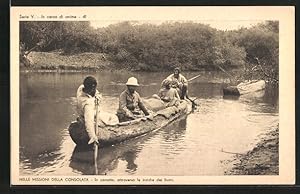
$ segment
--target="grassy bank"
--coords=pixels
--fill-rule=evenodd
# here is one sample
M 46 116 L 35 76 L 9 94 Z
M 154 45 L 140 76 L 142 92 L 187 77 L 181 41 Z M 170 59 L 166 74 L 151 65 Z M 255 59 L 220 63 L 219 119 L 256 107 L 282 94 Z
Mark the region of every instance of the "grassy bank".
M 231 169 L 225 172 L 225 174 L 230 175 L 279 175 L 279 131 L 278 126 L 272 129 L 265 134 L 263 136 L 257 145 L 250 151 L 243 155 L 237 155 L 233 161 L 231 161 L 232 167 Z
M 112 70 L 116 70 L 139 71 L 149 71 L 153 72 L 162 71 L 172 71 L 173 69 L 155 66 L 147 66 L 144 64 L 140 63 L 137 65 L 130 64 L 129 62 L 117 63 L 119 62 L 113 62 L 107 54 L 99 53 L 87 52 L 69 55 L 65 55 L 60 52 L 30 52 L 26 59 L 21 57 L 20 63 L 21 71 L 28 72 L 82 72 L 89 71 Z M 220 71 L 220 69 L 216 66 L 211 65 L 207 64 L 208 65 L 202 65 L 201 68 L 196 68 L 192 66 L 188 68 L 186 67 L 182 70 L 191 71 Z M 237 68 L 229 66 L 231 69 Z
M 51 72 L 96 72 L 105 70 L 110 71 L 136 71 L 157 72 L 166 71 L 170 72 L 174 69 L 164 66 L 151 66 L 140 63 L 135 65 L 126 60 L 122 62 L 118 62 L 114 61 L 109 55 L 103 53 L 87 52 L 72 54 L 67 55 L 62 52 L 57 51 L 53 52 L 37 52 L 33 51 L 28 54 L 26 58 L 21 56 L 20 57 L 20 71 L 25 73 L 30 72 L 40 72 L 44 73 Z M 220 71 L 230 78 L 231 85 L 235 85 L 242 80 L 249 79 L 260 79 L 269 80 L 269 78 L 262 75 L 262 72 L 251 72 L 245 73 L 244 69 L 233 66 L 227 65 L 226 71 L 219 66 L 207 64 L 205 65 L 201 65 L 201 67 L 189 66 L 182 64 L 180 66 L 183 71 L 205 71 L 209 72 Z
M 30 71 L 41 71 L 45 72 L 60 71 L 75 71 L 73 72 L 80 71 L 94 71 L 108 69 L 113 65 L 107 58 L 105 54 L 99 53 L 83 53 L 71 55 L 64 55 L 59 52 L 31 52 L 27 57 L 31 65 L 23 66 L 21 60 L 21 70 Z

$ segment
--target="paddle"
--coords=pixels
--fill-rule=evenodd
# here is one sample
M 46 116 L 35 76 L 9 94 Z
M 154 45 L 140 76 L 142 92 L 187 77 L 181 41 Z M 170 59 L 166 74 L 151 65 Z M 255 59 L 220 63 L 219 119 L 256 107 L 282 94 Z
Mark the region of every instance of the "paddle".
M 198 75 L 193 77 L 186 81 L 188 81 L 189 82 L 201 76 L 201 74 Z
M 97 176 L 98 172 L 97 162 L 98 154 L 98 146 L 97 142 L 94 142 L 94 161 L 95 173 Z M 98 110 L 99 102 L 97 98 L 95 98 L 96 111 L 95 116 L 96 121 L 95 122 L 95 133 L 98 138 Z
M 197 98 L 196 97 L 193 101 L 191 98 L 187 95 L 189 94 L 186 94 L 186 98 L 192 102 L 192 108 L 194 109 L 197 105 L 195 102 L 196 99 L 199 99 Z M 202 75 L 200 74 L 197 75 L 187 80 L 189 82 L 190 82 L 196 79 Z
M 190 102 L 191 100 L 192 105 L 192 109 L 196 109 L 195 108 L 198 104 L 197 105 L 194 101 L 198 98 L 196 98 L 193 100 L 190 98 L 189 97 L 187 94 L 186 97 Z

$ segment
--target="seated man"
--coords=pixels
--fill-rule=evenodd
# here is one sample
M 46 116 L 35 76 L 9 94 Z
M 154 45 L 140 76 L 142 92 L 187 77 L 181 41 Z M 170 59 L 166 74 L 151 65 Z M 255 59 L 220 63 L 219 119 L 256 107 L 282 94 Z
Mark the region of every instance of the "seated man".
M 126 83 L 127 89 L 121 93 L 119 100 L 119 108 L 117 112 L 117 116 L 118 116 L 120 122 L 122 122 L 132 120 L 143 117 L 149 115 L 149 112 L 144 105 L 136 89 L 139 85 L 137 79 L 133 77 L 130 77 Z
M 180 75 L 180 70 L 177 66 L 174 70 L 174 73 L 170 75 L 165 79 L 168 80 L 171 82 L 171 87 L 176 89 L 178 92 L 180 96 L 180 99 L 185 99 L 187 95 L 187 91 L 188 83 L 187 79 L 181 74 Z
M 171 81 L 166 79 L 166 80 L 163 81 L 163 88 L 161 89 L 160 90 L 158 95 L 162 101 L 164 101 L 166 103 L 166 107 L 175 106 L 180 102 L 180 98 L 178 93 L 176 89 L 171 87 Z

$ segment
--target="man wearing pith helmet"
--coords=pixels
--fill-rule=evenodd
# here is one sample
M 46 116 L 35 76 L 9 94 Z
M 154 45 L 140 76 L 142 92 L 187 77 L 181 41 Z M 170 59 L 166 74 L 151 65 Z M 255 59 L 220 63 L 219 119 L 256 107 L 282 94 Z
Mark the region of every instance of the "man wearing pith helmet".
M 127 87 L 125 91 L 124 91 L 120 94 L 119 103 L 119 108 L 117 112 L 117 116 L 118 116 L 120 122 L 122 122 L 139 118 L 150 115 L 149 114 L 149 112 L 144 105 L 142 101 L 140 96 L 136 90 L 137 87 L 139 86 L 138 81 L 135 77 L 130 77 L 127 82 L 126 85 Z

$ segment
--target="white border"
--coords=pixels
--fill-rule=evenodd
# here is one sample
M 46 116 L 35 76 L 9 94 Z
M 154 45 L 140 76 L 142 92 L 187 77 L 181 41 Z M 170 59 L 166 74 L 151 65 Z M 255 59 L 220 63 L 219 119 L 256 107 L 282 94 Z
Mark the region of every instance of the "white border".
M 278 20 L 280 24 L 280 41 L 279 50 L 280 54 L 279 61 L 280 65 L 279 70 L 280 75 L 279 96 L 279 113 L 280 117 L 279 132 L 280 147 L 279 148 L 279 175 L 273 176 L 233 176 L 229 175 L 225 176 L 160 176 L 159 178 L 171 178 L 176 181 L 170 182 L 163 182 L 162 184 L 204 185 L 219 184 L 295 184 L 295 76 L 295 9 L 291 6 L 278 6 L 274 7 L 259 6 L 211 7 L 207 6 L 163 7 L 104 7 L 11 7 L 11 32 L 10 36 L 11 50 L 11 81 L 11 91 L 10 89 L 11 98 L 11 185 L 74 185 L 78 184 L 83 185 L 107 185 L 116 184 L 120 185 L 124 184 L 147 185 L 159 184 L 161 183 L 145 182 L 142 183 L 137 181 L 129 183 L 115 182 L 103 182 L 95 181 L 94 178 L 101 178 L 101 176 L 77 176 L 81 178 L 85 177 L 90 180 L 86 182 L 75 181 L 69 182 L 64 179 L 69 176 L 42 176 L 50 178 L 62 178 L 64 181 L 48 181 L 38 182 L 32 181 L 26 182 L 18 180 L 23 176 L 19 176 L 19 53 L 19 21 L 31 21 L 34 19 L 20 19 L 19 15 L 59 15 L 73 15 L 80 16 L 87 15 L 87 18 L 73 19 L 63 19 L 66 20 L 121 20 L 217 20 Z M 42 18 L 36 18 L 33 20 L 53 21 L 53 19 Z M 107 178 L 129 178 L 129 176 L 123 177 L 104 176 Z M 146 178 L 146 177 L 135 176 L 132 178 Z M 147 178 L 157 178 L 156 176 L 151 177 L 147 175 Z

